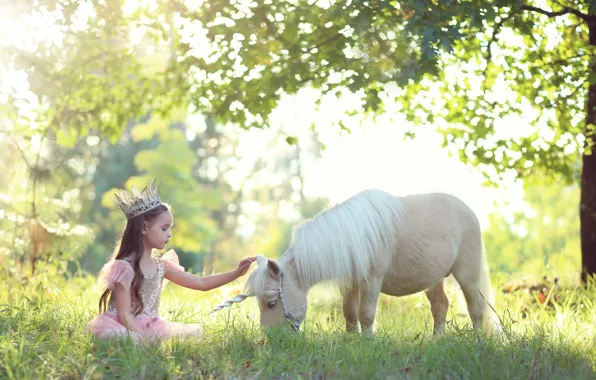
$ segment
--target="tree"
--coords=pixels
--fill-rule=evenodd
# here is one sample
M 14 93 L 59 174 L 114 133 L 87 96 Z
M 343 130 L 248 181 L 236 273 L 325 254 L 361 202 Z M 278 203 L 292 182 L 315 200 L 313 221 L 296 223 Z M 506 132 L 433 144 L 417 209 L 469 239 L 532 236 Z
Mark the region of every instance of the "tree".
M 265 128 L 269 115 L 283 96 L 308 86 L 320 89 L 322 94 L 352 92 L 362 95 L 362 107 L 352 113 L 378 115 L 390 101 L 399 102 L 402 111 L 414 124 L 433 123 L 442 126 L 446 146 L 455 147 L 463 160 L 482 168 L 490 182 L 497 183 L 504 178 L 529 178 L 538 173 L 581 184 L 580 212 L 583 279 L 596 273 L 596 156 L 591 154 L 596 116 L 596 83 L 594 49 L 596 45 L 596 1 L 592 0 L 476 0 L 337 1 L 317 2 L 302 0 L 240 2 L 231 0 L 197 3 L 181 0 L 159 1 L 139 5 L 138 10 L 123 12 L 123 2 L 90 2 L 95 15 L 74 29 L 71 16 L 85 6 L 70 0 L 36 2 L 19 0 L 35 13 L 46 6 L 66 16 L 57 19 L 67 44 L 62 48 L 40 42 L 35 50 L 10 49 L 6 63 L 28 74 L 34 94 L 51 106 L 44 119 L 46 125 L 76 134 L 94 128 L 116 139 L 128 119 L 143 116 L 148 109 L 170 110 L 172 102 L 193 104 L 199 112 L 216 117 L 217 122 L 233 122 L 245 127 Z M 154 75 L 147 75 L 138 63 L 147 57 L 137 52 L 144 44 L 131 43 L 127 34 L 130 29 L 143 32 L 153 47 L 167 46 L 170 56 Z M 528 128 L 512 128 L 515 122 L 523 122 Z
M 184 65 L 199 71 L 192 96 L 202 108 L 247 127 L 263 125 L 283 94 L 291 94 L 305 86 L 320 88 L 322 93 L 350 91 L 362 94 L 363 104 L 361 112 L 375 114 L 382 112 L 385 103 L 394 99 L 402 105 L 402 111 L 414 124 L 435 123 L 444 125 L 445 145 L 457 147 L 462 159 L 483 169 L 489 181 L 495 184 L 505 178 L 526 178 L 543 173 L 572 183 L 581 176 L 580 218 L 581 222 L 582 278 L 596 273 L 596 156 L 591 154 L 596 116 L 596 83 L 594 49 L 596 45 L 596 1 L 547 1 L 542 9 L 537 2 L 508 0 L 490 1 L 435 0 L 431 1 L 405 1 L 342 1 L 319 3 L 304 1 L 253 2 L 250 6 L 233 1 L 207 2 L 199 9 L 190 10 L 178 1 L 178 11 L 188 22 L 201 21 L 212 49 L 197 56 L 191 39 L 180 45 Z M 511 128 L 512 122 L 522 122 L 526 128 Z
M 85 3 L 69 0 L 44 1 L 18 0 L 2 6 L 3 20 L 20 19 L 26 33 L 14 35 L 6 44 L 0 45 L 3 73 L 8 76 L 25 75 L 28 91 L 17 92 L 13 87 L 7 93 L 7 107 L 0 107 L 0 117 L 16 108 L 28 110 L 24 117 L 12 118 L 25 126 L 34 122 L 44 129 L 49 128 L 55 131 L 63 141 L 72 141 L 78 136 L 85 136 L 91 131 L 97 131 L 116 141 L 130 119 L 138 119 L 147 113 L 154 103 L 159 102 L 167 84 L 167 70 L 157 70 L 141 64 L 145 54 L 139 53 L 146 44 L 145 40 L 136 41 L 129 35 L 144 22 L 123 9 L 123 1 L 114 1 Z M 142 26 L 148 30 L 145 34 L 149 38 L 154 33 L 163 32 L 164 22 L 147 22 Z M 27 92 L 33 96 L 24 97 L 22 92 Z
M 84 252 L 93 240 L 93 231 L 82 222 L 84 201 L 90 189 L 86 180 L 88 173 L 86 164 L 93 161 L 89 146 L 85 140 L 79 142 L 79 149 L 65 149 L 56 142 L 56 137 L 50 130 L 41 135 L 34 132 L 30 134 L 24 133 L 18 136 L 7 135 L 0 138 L 0 148 L 2 152 L 0 188 L 0 270 L 15 277 L 24 279 L 42 274 L 66 274 L 69 262 L 75 262 Z
M 0 20 L 11 35 L 0 35 L 0 144 L 6 156 L 0 193 L 0 223 L 4 232 L 0 239 L 0 251 L 10 260 L 31 260 L 32 273 L 38 262 L 57 258 L 72 259 L 80 258 L 94 236 L 76 222 L 90 223 L 85 208 L 89 206 L 89 180 L 95 170 L 97 146 L 86 143 L 85 135 L 105 148 L 105 141 L 117 142 L 128 125 L 157 108 L 167 115 L 172 108 L 162 95 L 170 92 L 169 72 L 159 45 L 154 45 L 151 41 L 160 41 L 168 22 L 142 20 L 139 13 L 125 11 L 123 1 L 82 2 L 69 0 L 44 1 L 17 0 L 0 4 Z M 130 35 L 140 29 L 144 31 L 138 41 Z M 39 145 L 38 151 L 31 155 L 30 147 Z M 94 190 L 109 190 L 99 186 Z M 154 53 L 146 53 L 150 46 Z M 51 156 L 44 153 L 52 149 Z

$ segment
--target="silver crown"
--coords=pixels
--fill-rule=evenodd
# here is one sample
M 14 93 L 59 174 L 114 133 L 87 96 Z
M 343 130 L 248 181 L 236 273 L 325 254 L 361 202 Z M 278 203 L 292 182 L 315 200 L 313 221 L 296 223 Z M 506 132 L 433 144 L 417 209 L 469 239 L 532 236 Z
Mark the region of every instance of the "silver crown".
M 150 180 L 147 186 L 140 191 L 140 193 L 134 184 L 131 189 L 131 194 L 123 191 L 118 192 L 121 194 L 114 194 L 116 198 L 111 200 L 122 210 L 128 220 L 155 208 L 162 204 L 158 191 L 161 183 L 155 188 L 155 180 Z

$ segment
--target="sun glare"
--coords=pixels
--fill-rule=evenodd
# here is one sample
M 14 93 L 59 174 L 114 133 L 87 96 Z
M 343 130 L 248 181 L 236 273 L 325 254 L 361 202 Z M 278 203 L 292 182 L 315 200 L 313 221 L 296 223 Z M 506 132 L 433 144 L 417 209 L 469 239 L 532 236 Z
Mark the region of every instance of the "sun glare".
M 259 158 L 265 161 L 286 149 L 294 149 L 283 141 L 284 136 L 295 136 L 303 149 L 301 164 L 305 184 L 304 191 L 306 195 L 328 198 L 331 204 L 338 203 L 367 188 L 379 188 L 398 195 L 428 192 L 446 192 L 461 198 L 475 210 L 484 229 L 488 226 L 488 215 L 496 210 L 495 201 L 499 204 L 499 211 L 505 214 L 524 208 L 523 189 L 520 184 L 512 181 L 506 188 L 496 190 L 482 186 L 485 180 L 479 171 L 472 170 L 442 147 L 440 136 L 434 127 L 410 125 L 389 103 L 387 113 L 380 116 L 376 122 L 365 120 L 359 125 L 360 117 L 348 118 L 345 113 L 347 109 L 358 109 L 359 98 L 352 94 L 340 97 L 326 96 L 317 111 L 313 101 L 318 95 L 315 89 L 302 89 L 297 95 L 284 97 L 270 117 L 271 129 L 242 132 L 237 153 L 241 158 L 242 167 L 230 173 L 230 182 L 239 184 L 249 172 L 255 160 Z M 311 124 L 315 126 L 318 137 L 325 147 L 320 157 L 313 157 L 306 148 L 312 143 L 309 128 Z M 404 140 L 404 131 L 417 130 L 417 136 L 414 141 Z M 341 133 L 337 124 L 340 119 L 351 129 L 351 133 Z M 296 214 L 286 207 L 280 216 L 292 219 Z M 274 138 L 281 131 L 281 137 L 274 143 Z
M 359 95 L 346 93 L 338 97 L 334 95 L 323 96 L 318 110 L 312 100 L 321 95 L 312 89 L 304 89 L 294 96 L 284 97 L 269 118 L 270 129 L 241 132 L 237 154 L 243 165 L 231 173 L 230 183 L 240 184 L 253 165 L 254 160 L 292 148 L 283 141 L 286 136 L 298 137 L 299 144 L 312 144 L 311 126 L 315 127 L 319 139 L 326 147 L 319 157 L 314 157 L 305 148 L 302 156 L 306 195 L 326 197 L 333 203 L 340 202 L 366 188 L 376 187 L 398 194 L 437 191 L 448 192 L 461 197 L 475 209 L 485 226 L 488 214 L 494 210 L 492 200 L 500 197 L 481 185 L 485 179 L 478 173 L 472 172 L 455 157 L 451 157 L 442 147 L 435 127 L 410 125 L 400 114 L 400 105 L 392 102 L 392 90 L 388 90 L 384 105 L 386 112 L 375 121 L 362 119 L 361 100 Z M 60 46 L 64 37 L 63 31 L 55 25 L 62 12 L 44 10 L 31 14 L 20 14 L 14 6 L 2 5 L 0 9 L 0 44 L 27 51 L 40 43 L 53 47 Z M 89 18 L 93 16 L 93 6 L 82 2 L 73 18 L 77 29 L 84 28 Z M 522 120 L 503 120 L 498 132 L 506 134 L 527 133 Z M 157 6 L 157 1 L 126 0 L 123 7 L 124 14 L 133 13 L 141 8 L 150 9 Z M 203 52 L 208 50 L 201 25 L 192 25 L 191 39 Z M 0 79 L 0 86 L 28 91 L 28 86 L 13 83 L 21 76 L 9 75 Z M 523 193 L 514 184 L 501 192 L 500 198 L 519 199 Z M 404 141 L 403 134 L 414 129 L 418 132 L 416 142 Z M 436 112 L 440 114 L 446 105 L 436 99 Z M 197 130 L 189 132 L 188 138 L 193 138 L 204 126 L 197 124 Z M 341 122 L 351 133 L 341 132 L 337 126 Z M 497 95 L 507 93 L 506 86 L 495 91 Z M 272 137 L 282 131 L 277 141 L 271 145 Z M 355 111 L 357 116 L 347 116 L 345 111 Z M 284 215 L 292 215 L 292 210 L 284 210 Z M 278 178 L 262 179 L 275 182 Z M 514 132 L 510 125 L 517 125 Z M 136 39 L 133 32 L 131 40 Z
M 19 48 L 22 44 L 22 40 L 27 33 L 27 29 L 18 16 L 18 14 L 15 9 L 8 4 L 0 4 L 0 46 L 10 46 Z

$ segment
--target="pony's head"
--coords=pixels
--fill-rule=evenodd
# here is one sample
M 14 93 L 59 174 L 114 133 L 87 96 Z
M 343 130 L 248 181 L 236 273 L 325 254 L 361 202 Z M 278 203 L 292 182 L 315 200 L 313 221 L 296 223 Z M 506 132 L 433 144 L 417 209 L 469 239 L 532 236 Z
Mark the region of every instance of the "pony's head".
M 262 256 L 257 256 L 257 268 L 252 272 L 247 281 L 246 286 L 249 291 L 256 297 L 260 313 L 260 323 L 262 327 L 267 328 L 286 323 L 286 322 L 293 326 L 295 330 L 298 330 L 300 323 L 304 320 L 307 310 L 307 293 L 299 286 L 295 271 L 295 266 L 292 265 L 292 260 L 284 265 L 274 260 L 266 258 Z
M 255 296 L 260 312 L 260 325 L 264 328 L 268 328 L 286 323 L 293 326 L 296 331 L 305 317 L 307 309 L 307 293 L 299 287 L 296 279 L 295 268 L 291 265 L 283 265 L 276 261 L 262 256 L 257 256 L 257 267 L 249 276 L 245 285 L 246 289 L 245 294 L 237 296 L 238 300 L 228 301 L 214 310 L 218 310 L 235 302 L 241 302 L 249 296 Z

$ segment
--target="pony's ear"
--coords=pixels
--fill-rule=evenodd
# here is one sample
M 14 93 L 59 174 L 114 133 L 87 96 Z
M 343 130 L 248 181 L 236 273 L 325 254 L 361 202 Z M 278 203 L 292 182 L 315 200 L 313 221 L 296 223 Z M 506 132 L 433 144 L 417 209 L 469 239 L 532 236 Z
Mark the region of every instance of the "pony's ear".
M 275 279 L 279 279 L 280 277 L 280 273 L 281 271 L 279 266 L 277 262 L 273 260 L 268 260 L 267 263 L 267 268 L 270 275 Z

